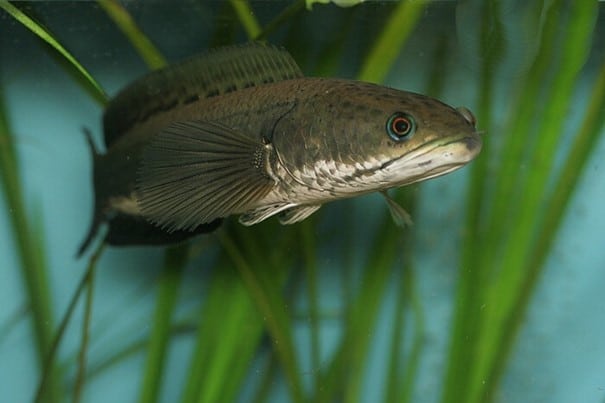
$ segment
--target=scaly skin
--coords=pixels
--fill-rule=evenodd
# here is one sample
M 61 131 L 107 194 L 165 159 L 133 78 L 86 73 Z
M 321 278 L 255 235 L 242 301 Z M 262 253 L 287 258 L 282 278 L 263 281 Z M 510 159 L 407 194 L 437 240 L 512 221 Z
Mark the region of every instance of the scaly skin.
M 170 241 L 170 233 L 152 226 L 149 221 L 162 223 L 162 208 L 157 208 L 149 216 L 140 200 L 141 160 L 152 143 L 176 122 L 210 122 L 243 134 L 257 146 L 252 154 L 264 160 L 253 164 L 267 180 L 268 191 L 246 203 L 239 203 L 219 216 L 207 215 L 201 223 L 189 217 L 186 226 L 180 225 L 178 217 L 168 222 L 170 230 L 185 231 L 174 238 L 180 240 L 187 235 L 214 229 L 216 225 L 203 226 L 228 215 L 243 214 L 240 222 L 249 225 L 281 212 L 297 212 L 302 207 L 304 214 L 291 214 L 282 222 L 291 223 L 304 218 L 322 204 L 330 201 L 404 185 L 441 175 L 463 166 L 477 155 L 481 148 L 481 139 L 475 128 L 474 117 L 466 110 L 457 110 L 435 99 L 418 94 L 351 80 L 312 78 L 304 78 L 288 55 L 280 51 L 275 55 L 282 62 L 272 78 L 265 78 L 263 71 L 255 71 L 251 78 L 243 74 L 233 78 L 234 85 L 218 71 L 219 84 L 213 85 L 199 78 L 186 85 L 177 85 L 179 77 L 195 73 L 193 67 L 209 67 L 206 61 L 158 72 L 139 80 L 118 95 L 109 105 L 104 118 L 105 134 L 108 145 L 106 154 L 96 156 L 94 177 L 96 196 L 95 220 L 88 241 L 101 221 L 110 221 L 117 214 L 123 222 L 131 217 L 134 226 L 144 225 L 157 235 L 155 239 Z M 413 134 L 400 139 L 389 134 L 388 121 L 400 112 L 414 121 Z M 138 236 L 119 236 L 120 244 L 147 243 L 142 231 L 135 231 Z M 252 45 L 244 51 L 273 53 L 277 50 L 259 45 Z M 204 177 L 199 175 L 200 189 L 204 189 Z M 247 79 L 258 81 L 254 86 Z M 162 96 L 154 98 L 154 91 Z

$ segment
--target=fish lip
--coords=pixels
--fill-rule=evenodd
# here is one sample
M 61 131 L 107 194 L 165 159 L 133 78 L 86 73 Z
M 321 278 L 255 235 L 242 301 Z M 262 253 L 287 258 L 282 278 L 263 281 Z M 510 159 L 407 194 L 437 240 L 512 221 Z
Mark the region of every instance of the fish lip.
M 418 159 L 434 150 L 454 144 L 465 144 L 468 152 L 465 159 L 458 159 L 450 165 L 456 166 L 465 164 L 475 158 L 479 153 L 482 147 L 482 140 L 479 132 L 475 131 L 473 133 L 450 137 L 444 142 L 444 139 L 437 139 L 423 144 L 411 151 L 399 157 L 383 163 L 380 169 L 388 170 L 390 166 L 404 160 L 412 161 Z M 431 159 L 418 161 L 417 166 L 430 165 Z

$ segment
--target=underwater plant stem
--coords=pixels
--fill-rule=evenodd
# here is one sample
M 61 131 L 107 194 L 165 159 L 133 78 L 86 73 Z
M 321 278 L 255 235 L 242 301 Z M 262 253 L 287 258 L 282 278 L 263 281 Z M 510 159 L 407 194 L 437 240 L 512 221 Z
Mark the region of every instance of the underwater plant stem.
M 82 399 L 82 394 L 86 380 L 87 372 L 87 356 L 90 334 L 90 326 L 92 315 L 92 306 L 94 290 L 94 281 L 96 270 L 96 265 L 92 265 L 90 271 L 87 271 L 87 275 L 85 281 L 85 286 L 87 290 L 85 303 L 84 318 L 82 325 L 82 338 L 78 358 L 78 368 L 76 376 L 73 398 L 73 403 L 79 403 Z
M 259 298 L 267 298 L 276 310 L 283 309 L 286 302 L 279 294 L 289 271 L 283 269 L 291 266 L 292 235 L 273 239 L 271 251 L 259 244 L 259 239 L 268 239 L 257 233 L 263 228 L 257 228 L 254 236 L 246 236 L 246 232 L 239 228 L 240 236 L 233 241 L 239 253 L 240 248 L 246 248 L 240 254 L 245 255 L 247 264 L 266 281 L 249 285 L 235 267 L 234 257 L 223 247 L 212 272 L 212 276 L 199 318 L 198 333 L 181 401 L 186 402 L 198 402 L 235 401 L 250 368 L 252 361 L 267 330 L 267 313 L 259 310 L 260 302 L 253 300 L 258 296 L 254 293 L 259 283 L 274 290 Z M 284 368 L 284 362 L 277 348 L 272 348 L 271 353 L 279 359 L 280 367 Z M 281 343 L 273 334 L 269 333 L 275 341 Z
M 388 368 L 388 377 L 384 393 L 383 402 L 405 402 L 399 395 L 402 375 L 402 360 L 405 331 L 408 304 L 405 285 L 403 284 L 405 276 L 399 272 L 399 280 L 397 286 L 397 292 L 395 312 L 389 349 Z M 403 270 L 407 269 L 404 262 Z
M 403 261 L 400 269 L 397 287 L 397 299 L 393 323 L 393 329 L 391 341 L 387 384 L 383 401 L 386 403 L 391 402 L 407 403 L 411 401 L 413 394 L 422 344 L 424 329 L 423 314 L 419 296 L 416 294 L 413 261 L 413 228 L 404 229 L 400 247 L 403 252 Z M 405 205 L 407 210 L 414 211 L 417 201 L 416 192 L 406 189 L 399 192 L 404 194 L 404 200 L 400 205 Z M 411 345 L 409 355 L 405 354 L 405 346 L 406 326 L 410 322 L 413 328 Z
M 141 30 L 125 8 L 117 0 L 97 0 L 98 3 L 105 11 L 118 27 L 126 36 L 142 58 L 150 68 L 157 69 L 166 65 L 166 60 L 149 39 Z
M 519 84 L 516 107 L 510 114 L 509 124 L 504 133 L 510 133 L 505 139 L 500 154 L 507 157 L 501 160 L 495 176 L 494 194 L 491 203 L 485 230 L 485 236 L 481 250 L 481 267 L 489 267 L 492 272 L 500 269 L 495 263 L 502 252 L 503 244 L 503 236 L 511 226 L 511 221 L 507 218 L 515 215 L 514 207 L 520 202 L 517 195 L 521 195 L 518 184 L 518 180 L 524 173 L 523 167 L 520 163 L 523 159 L 526 150 L 534 145 L 530 141 L 533 137 L 528 136 L 539 112 L 542 103 L 536 104 L 535 100 L 540 98 L 540 92 L 544 77 L 551 65 L 555 49 L 553 45 L 560 22 L 560 11 L 563 1 L 555 0 L 549 5 L 545 4 L 543 28 L 540 34 L 540 46 L 525 79 Z
M 164 365 L 167 353 L 167 348 L 171 333 L 171 321 L 177 299 L 185 265 L 187 261 L 188 244 L 168 248 L 165 253 L 164 264 L 159 282 L 159 288 L 152 328 L 147 347 L 147 355 L 144 368 L 145 368 L 138 401 L 142 403 L 152 403 L 158 401 L 159 397 Z
M 523 190 L 523 202 L 517 207 L 516 222 L 504 243 L 510 246 L 509 251 L 503 257 L 502 264 L 504 268 L 501 276 L 523 274 L 523 270 L 519 270 L 530 255 L 536 234 L 534 230 L 537 223 L 541 225 L 541 213 L 553 166 L 558 145 L 563 134 L 564 125 L 567 119 L 567 111 L 571 101 L 575 84 L 580 71 L 586 60 L 590 48 L 596 5 L 588 2 L 574 2 L 570 13 L 570 20 L 564 25 L 567 29 L 562 44 L 559 40 L 554 46 L 561 48 L 562 59 L 555 71 L 554 77 L 545 97 L 549 99 L 536 128 L 537 138 L 535 151 L 530 155 L 527 174 L 518 178 L 518 184 Z M 506 288 L 516 288 L 517 281 L 504 281 L 499 284 Z M 515 297 L 515 292 L 509 292 L 503 292 L 503 296 Z
M 289 389 L 291 397 L 294 402 L 305 402 L 300 376 L 300 372 L 295 352 L 289 319 L 281 309 L 286 305 L 282 298 L 278 294 L 274 283 L 264 286 L 260 277 L 261 273 L 253 271 L 233 240 L 224 233 L 220 231 L 219 238 L 223 247 L 231 258 L 244 283 L 251 294 L 252 299 L 265 320 L 265 325 L 273 341 L 273 346 L 276 350 L 286 375 L 290 387 Z M 262 265 L 253 265 L 260 269 Z
M 498 343 L 484 333 L 492 317 L 486 308 L 486 300 L 498 296 L 490 278 L 499 273 L 498 257 L 503 247 L 502 236 L 505 227 L 509 222 L 510 195 L 523 193 L 518 190 L 512 191 L 519 175 L 518 166 L 524 149 L 527 145 L 526 135 L 533 120 L 533 112 L 542 77 L 549 64 L 553 50 L 550 45 L 557 26 L 557 13 L 554 5 L 547 10 L 542 36 L 542 43 L 525 81 L 521 85 L 523 91 L 513 115 L 511 126 L 506 132 L 512 134 L 506 138 L 501 154 L 506 155 L 495 174 L 495 187 L 491 204 L 484 193 L 487 169 L 488 147 L 484 149 L 472 168 L 467 213 L 467 232 L 463 241 L 463 245 L 452 336 L 442 398 L 442 403 L 454 403 L 462 400 L 471 402 L 472 390 L 480 387 L 482 372 L 479 368 L 479 361 L 485 359 L 486 349 L 498 348 Z M 488 37 L 489 31 L 500 26 L 496 24 L 489 26 L 487 22 L 499 19 L 495 2 L 486 2 L 482 27 L 483 37 Z M 479 88 L 480 121 L 482 125 L 489 122 L 490 111 L 486 106 L 491 104 L 491 99 L 485 99 L 487 89 Z M 481 87 L 493 86 L 488 77 L 496 66 L 494 60 L 486 56 L 482 71 Z M 487 222 L 482 222 L 482 214 L 486 214 Z M 487 56 L 494 55 L 488 51 Z M 481 47 L 484 54 L 486 49 Z
M 254 39 L 259 36 L 261 32 L 261 28 L 259 23 L 254 15 L 254 13 L 249 4 L 247 0 L 229 0 L 229 2 L 233 8 L 249 39 Z
M 320 301 L 318 287 L 318 273 L 316 247 L 316 243 L 313 236 L 312 225 L 312 220 L 306 220 L 301 223 L 301 231 L 303 239 L 304 262 L 305 266 L 307 297 L 309 308 L 310 333 L 311 347 L 311 367 L 315 376 L 314 383 L 316 388 L 320 386 L 319 372 L 320 364 L 319 312 Z
M 87 374 L 87 381 L 91 382 L 95 378 L 110 370 L 117 365 L 119 365 L 126 360 L 136 355 L 140 355 L 145 352 L 148 346 L 148 339 L 141 337 L 112 352 L 105 355 L 99 359 L 90 362 Z M 194 332 L 194 325 L 190 321 L 185 320 L 171 325 L 170 334 L 174 337 L 181 337 L 185 338 L 191 336 Z M 98 335 L 95 332 L 95 337 Z M 96 326 L 98 329 L 98 322 Z
M 501 354 L 505 347 L 513 344 L 516 332 L 524 318 L 527 305 L 515 311 L 521 287 L 528 280 L 527 263 L 535 252 L 534 247 L 537 235 L 536 229 L 544 225 L 543 204 L 547 195 L 549 179 L 553 168 L 557 147 L 564 132 L 567 111 L 579 73 L 587 58 L 591 43 L 597 4 L 590 2 L 574 2 L 569 11 L 567 21 L 562 26 L 563 41 L 556 41 L 551 45 L 561 49 L 562 58 L 555 71 L 553 79 L 544 98 L 549 99 L 536 128 L 537 142 L 529 160 L 529 168 L 526 174 L 518 178 L 518 184 L 524 195 L 515 216 L 515 222 L 503 243 L 508 247 L 500 262 L 502 268 L 492 296 L 492 300 L 487 302 L 491 322 L 484 327 L 489 336 L 486 340 L 479 364 L 480 375 L 483 382 L 477 385 L 477 399 L 492 395 L 505 367 L 506 357 Z M 493 340 L 488 344 L 501 346 L 497 349 L 487 347 L 488 339 Z
M 482 217 L 486 184 L 488 179 L 489 141 L 484 141 L 482 153 L 474 162 L 470 168 L 470 181 L 467 193 L 465 224 L 461 243 L 462 247 L 458 272 L 459 276 L 456 291 L 456 305 L 453 315 L 453 322 L 441 400 L 445 402 L 456 402 L 463 398 L 476 380 L 473 376 L 473 364 L 477 355 L 476 343 L 468 341 L 481 339 L 481 314 L 483 295 L 483 287 L 489 274 L 489 267 L 481 264 L 478 257 L 484 232 Z M 483 2 L 483 9 L 481 27 L 482 34 L 481 51 L 484 56 L 478 86 L 478 121 L 481 127 L 490 129 L 493 100 L 493 90 L 498 60 L 502 51 L 502 27 L 500 21 L 500 7 L 497 1 Z M 488 37 L 493 42 L 487 42 Z
M 358 76 L 358 80 L 379 83 L 383 82 L 399 54 L 401 49 L 416 25 L 427 3 L 425 0 L 418 0 L 416 1 L 400 1 L 396 6 L 385 27 L 381 32 L 375 41 L 369 53 L 365 58 Z
M 0 346 L 5 342 L 5 340 L 14 328 L 22 322 L 28 320 L 28 317 L 31 311 L 29 305 L 24 302 L 12 312 L 0 326 Z
M 54 336 L 51 347 L 45 359 L 45 365 L 42 376 L 36 394 L 34 401 L 38 403 L 44 401 L 44 391 L 49 380 L 50 369 L 55 365 L 55 360 L 59 345 L 82 292 L 86 286 L 86 282 L 90 273 L 94 270 L 101 255 L 106 245 L 104 242 L 101 242 L 91 256 L 86 270 L 77 286 L 75 291 L 71 298 L 67 309 Z
M 309 400 L 323 402 L 341 400 L 346 402 L 357 401 L 363 383 L 361 382 L 365 369 L 365 364 L 372 333 L 367 330 L 374 328 L 379 308 L 389 282 L 391 269 L 395 258 L 399 252 L 397 248 L 398 242 L 392 241 L 398 237 L 402 230 L 393 224 L 390 218 L 385 215 L 377 231 L 378 235 L 368 250 L 373 251 L 367 259 L 366 266 L 362 279 L 359 283 L 363 285 L 348 307 L 343 338 L 332 358 L 328 368 L 322 372 L 320 387 L 315 389 L 316 396 Z M 344 398 L 339 398 L 342 392 Z
M 208 293 L 200 310 L 197 328 L 197 335 L 180 401 L 185 402 L 201 402 L 234 401 L 237 392 L 241 386 L 242 380 L 261 338 L 262 330 L 262 321 L 250 299 L 248 292 L 240 280 L 227 256 L 223 253 L 214 268 L 208 289 Z
M 25 285 L 28 303 L 31 309 L 33 330 L 35 342 L 35 349 L 39 368 L 42 370 L 42 379 L 48 377 L 47 387 L 40 396 L 51 402 L 58 401 L 59 397 L 55 364 L 45 367 L 45 360 L 51 348 L 53 337 L 53 321 L 51 298 L 47 277 L 47 272 L 42 243 L 37 239 L 24 210 L 25 206 L 18 168 L 18 161 L 14 141 L 3 103 L 3 95 L 0 88 L 0 183 L 8 208 L 8 217 L 14 234 L 22 279 Z
M 373 333 L 367 330 L 375 328 L 379 310 L 388 286 L 395 257 L 398 252 L 397 243 L 390 241 L 390 245 L 381 248 L 385 257 L 381 259 L 371 259 L 365 274 L 366 280 L 363 284 L 365 285 L 348 315 L 347 331 L 354 334 L 348 339 L 344 350 L 348 356 L 340 369 L 348 373 L 348 378 L 344 388 L 344 402 L 358 402 L 364 384 L 363 380 L 366 373 L 368 357 L 368 352 Z M 388 225 L 401 231 L 398 227 L 388 220 Z
M 602 133 L 605 121 L 605 63 L 603 63 L 593 89 L 583 123 L 572 145 L 571 150 L 563 166 L 562 172 L 552 195 L 548 198 L 549 202 L 545 213 L 543 222 L 539 229 L 539 234 L 531 253 L 523 267 L 524 277 L 519 288 L 519 294 L 508 314 L 503 325 L 503 342 L 498 355 L 494 359 L 494 369 L 490 372 L 494 378 L 499 379 L 505 369 L 506 358 L 514 346 L 514 341 L 521 327 L 529 303 L 543 271 L 544 265 L 565 215 L 567 208 L 591 154 Z
M 107 95 L 98 83 L 67 49 L 61 44 L 49 30 L 6 0 L 0 0 L 0 7 L 40 38 L 46 42 L 57 51 L 78 71 L 88 84 L 92 87 L 95 100 L 103 104 L 107 98 Z
M 260 385 L 257 390 L 253 399 L 252 398 L 252 403 L 265 403 L 270 401 L 270 395 L 271 387 L 277 375 L 278 363 L 275 354 L 271 354 L 266 365 L 261 372 L 263 375 L 262 379 L 259 383 Z
M 375 251 L 368 257 L 368 266 L 364 272 L 363 287 L 348 305 L 345 335 L 328 368 L 321 375 L 321 387 L 316 389 L 312 401 L 332 401 L 341 389 L 344 393 L 344 401 L 356 401 L 362 386 L 362 379 L 365 368 L 365 359 L 371 338 L 367 329 L 373 327 L 380 304 L 380 297 L 384 295 L 390 277 L 389 272 L 397 253 L 396 243 L 392 240 L 398 236 L 400 229 L 394 225 L 389 218 L 384 220 L 377 231 L 379 235 L 369 250 Z M 413 2 L 400 2 L 376 41 L 371 51 L 365 58 L 357 79 L 379 83 L 383 81 L 416 23 L 426 3 L 424 0 Z
M 535 251 L 530 260 L 529 269 L 530 273 L 541 267 L 546 258 L 564 215 L 579 180 L 587 164 L 590 160 L 589 158 L 605 128 L 605 58 L 598 69 L 599 73 L 595 81 L 586 112 L 582 125 L 572 145 L 568 156 L 559 177 L 555 182 L 557 184 L 549 200 L 543 224 L 536 244 Z
M 400 385 L 400 389 L 397 395 L 400 399 L 400 403 L 413 402 L 413 394 L 416 381 L 421 360 L 421 355 L 423 350 L 425 333 L 425 325 L 424 312 L 421 303 L 421 299 L 416 290 L 416 283 L 412 265 L 404 272 L 404 285 L 406 288 L 406 297 L 408 300 L 408 304 L 411 308 L 413 320 L 413 326 L 412 343 L 407 361 L 407 365 L 405 366 L 403 379 Z
M 180 245 L 166 249 L 164 260 L 164 264 L 161 277 L 159 281 L 159 292 L 156 304 L 152 329 L 147 347 L 147 354 L 139 397 L 139 402 L 156 402 L 159 398 L 165 358 L 166 358 L 168 342 L 170 338 L 171 328 L 170 324 L 177 298 L 182 275 L 187 258 L 188 245 Z M 166 59 L 139 27 L 124 7 L 117 0 L 97 0 L 98 3 L 124 34 L 150 69 L 158 69 L 166 65 Z
M 294 17 L 299 13 L 305 8 L 305 0 L 296 0 L 290 4 L 278 15 L 266 25 L 263 27 L 262 31 L 257 34 L 253 39 L 259 41 L 264 40 L 284 23 Z

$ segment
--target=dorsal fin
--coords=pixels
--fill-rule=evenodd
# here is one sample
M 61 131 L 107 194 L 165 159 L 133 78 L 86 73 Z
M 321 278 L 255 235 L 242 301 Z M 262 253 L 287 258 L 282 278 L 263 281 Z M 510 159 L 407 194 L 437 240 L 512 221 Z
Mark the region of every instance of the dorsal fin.
M 124 89 L 108 104 L 103 117 L 105 141 L 107 147 L 137 124 L 143 122 L 156 114 L 203 99 L 254 86 L 301 77 L 303 74 L 291 55 L 284 49 L 258 42 L 252 42 L 244 44 L 214 49 L 203 55 L 196 56 L 184 61 L 150 73 L 142 77 Z

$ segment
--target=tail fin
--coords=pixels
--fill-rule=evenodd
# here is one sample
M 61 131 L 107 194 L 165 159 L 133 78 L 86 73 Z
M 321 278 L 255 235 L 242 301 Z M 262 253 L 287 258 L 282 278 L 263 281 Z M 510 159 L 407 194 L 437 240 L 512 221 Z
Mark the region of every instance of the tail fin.
M 99 212 L 97 200 L 95 195 L 94 200 L 94 205 L 92 222 L 85 238 L 78 249 L 76 256 L 78 258 L 82 256 L 82 255 L 90 245 L 98 231 L 99 227 L 103 220 L 102 214 Z M 98 158 L 100 154 L 97 149 L 93 140 L 91 132 L 87 128 L 83 128 L 83 131 L 86 137 L 91 154 L 93 165 L 93 173 L 92 177 L 94 178 L 94 172 Z M 95 191 L 94 186 L 94 179 L 93 182 L 93 191 Z

